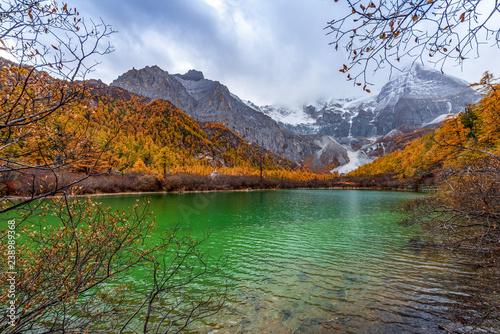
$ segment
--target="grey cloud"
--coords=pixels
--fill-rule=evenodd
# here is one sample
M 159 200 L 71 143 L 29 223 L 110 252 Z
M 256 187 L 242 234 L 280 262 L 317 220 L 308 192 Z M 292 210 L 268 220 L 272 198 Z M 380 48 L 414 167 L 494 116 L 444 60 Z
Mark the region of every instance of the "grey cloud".
M 132 67 L 139 68 L 148 65 L 157 65 L 170 72 L 181 72 L 193 68 L 204 71 L 206 78 L 220 81 L 228 86 L 230 90 L 244 99 L 251 99 L 258 103 L 276 103 L 310 101 L 320 97 L 346 97 L 365 94 L 358 88 L 354 88 L 338 70 L 346 60 L 343 52 L 336 52 L 328 45 L 329 39 L 323 29 L 336 7 L 328 1 L 316 0 L 220 0 L 223 5 L 220 11 L 203 0 L 166 0 L 162 1 L 110 0 L 103 1 L 91 0 L 80 2 L 72 0 L 84 16 L 100 17 L 119 31 L 110 40 L 116 47 L 116 52 L 103 58 L 98 70 L 93 75 L 109 82 Z M 478 68 L 488 66 L 487 60 L 479 66 L 477 61 L 472 67 L 473 71 L 459 72 L 456 67 L 450 67 L 449 73 L 471 81 L 469 72 L 482 73 Z M 372 82 L 378 84 L 371 91 L 377 91 L 388 78 L 388 72 L 382 72 L 373 77 Z

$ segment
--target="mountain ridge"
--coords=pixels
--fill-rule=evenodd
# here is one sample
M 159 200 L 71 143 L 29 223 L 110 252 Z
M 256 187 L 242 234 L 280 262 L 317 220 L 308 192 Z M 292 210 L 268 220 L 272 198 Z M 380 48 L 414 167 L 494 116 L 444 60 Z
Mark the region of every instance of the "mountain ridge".
M 466 105 L 479 99 L 479 95 L 464 81 L 421 66 L 417 66 L 400 76 L 394 78 L 384 85 L 377 96 L 359 99 L 333 99 L 304 106 L 300 109 L 291 110 L 284 107 L 258 106 L 235 95 L 224 85 L 217 81 L 206 79 L 201 71 L 191 70 L 184 74 L 171 74 L 155 65 L 138 70 L 131 70 L 118 77 L 111 85 L 151 98 L 160 98 L 168 100 L 198 122 L 218 122 L 227 127 L 250 144 L 254 142 L 274 153 L 315 170 L 337 170 L 343 165 L 347 165 L 353 159 L 350 165 L 355 167 L 361 163 L 369 162 L 375 158 L 375 153 L 386 152 L 386 147 L 397 147 L 384 141 L 376 143 L 377 139 L 387 135 L 397 129 L 404 134 L 412 132 L 434 122 L 444 115 L 459 113 Z M 341 150 L 334 142 L 343 147 Z
M 302 111 L 310 117 L 306 123 L 287 122 L 285 117 L 280 118 L 277 111 L 284 108 L 267 106 L 261 107 L 261 111 L 272 116 L 281 126 L 304 134 L 317 132 L 335 137 L 357 137 L 366 138 L 386 135 L 391 131 L 403 126 L 415 130 L 429 123 L 437 117 L 443 114 L 459 113 L 468 103 L 476 102 L 480 97 L 465 81 L 422 66 L 416 66 L 408 72 L 394 78 L 386 83 L 376 96 L 351 100 L 334 99 L 313 105 L 302 105 Z M 299 120 L 303 115 L 298 115 Z M 293 118 L 289 114 L 287 118 Z

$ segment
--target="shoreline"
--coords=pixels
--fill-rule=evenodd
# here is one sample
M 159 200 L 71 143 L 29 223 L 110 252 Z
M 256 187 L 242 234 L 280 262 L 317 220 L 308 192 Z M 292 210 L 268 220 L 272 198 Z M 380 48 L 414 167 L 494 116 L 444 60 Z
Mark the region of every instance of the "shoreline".
M 172 194 L 197 193 L 206 193 L 229 192 L 242 192 L 265 191 L 294 190 L 362 190 L 385 191 L 415 192 L 421 193 L 425 193 L 425 192 L 413 189 L 407 189 L 384 187 L 356 187 L 352 186 L 348 187 L 343 187 L 334 186 L 330 187 L 310 187 L 288 188 L 276 188 L 234 189 L 227 190 L 227 189 L 200 190 L 166 191 L 135 192 L 98 193 L 74 195 L 68 195 L 69 198 L 85 198 L 98 197 L 115 196 L 138 195 Z M 11 196 L 4 199 L 5 200 L 26 200 L 31 199 L 31 197 L 23 196 Z M 38 199 L 39 200 L 45 199 L 62 198 L 62 195 L 55 195 L 53 196 L 49 196 Z

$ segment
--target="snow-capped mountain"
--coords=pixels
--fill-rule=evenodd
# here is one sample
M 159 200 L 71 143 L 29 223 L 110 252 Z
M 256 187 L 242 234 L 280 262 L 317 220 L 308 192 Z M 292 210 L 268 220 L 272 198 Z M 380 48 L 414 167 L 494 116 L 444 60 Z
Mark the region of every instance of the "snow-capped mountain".
M 263 106 L 259 108 L 262 112 L 279 122 L 281 126 L 304 134 L 319 133 L 335 137 L 351 137 L 366 138 L 382 136 L 401 127 L 405 127 L 407 131 L 414 130 L 440 119 L 444 115 L 456 114 L 462 110 L 467 104 L 478 100 L 479 95 L 464 81 L 421 66 L 416 66 L 410 71 L 389 81 L 381 90 L 378 95 L 359 99 L 345 100 L 336 99 L 321 103 L 307 104 L 299 108 L 289 109 L 282 107 Z
M 458 113 L 468 104 L 477 101 L 480 96 L 464 81 L 421 66 L 416 66 L 409 71 L 394 78 L 384 85 L 379 94 L 357 99 L 336 99 L 308 104 L 298 108 L 293 108 L 270 106 L 259 107 L 258 110 L 276 120 L 281 127 L 303 134 L 321 134 L 333 137 L 345 147 L 347 155 L 347 163 L 332 170 L 341 173 L 348 172 L 363 164 L 371 161 L 378 155 L 388 153 L 393 147 L 390 143 L 395 137 L 410 133 L 423 127 L 439 124 L 448 117 Z M 353 142 L 359 143 L 352 147 Z M 364 139 L 361 145 L 359 139 Z

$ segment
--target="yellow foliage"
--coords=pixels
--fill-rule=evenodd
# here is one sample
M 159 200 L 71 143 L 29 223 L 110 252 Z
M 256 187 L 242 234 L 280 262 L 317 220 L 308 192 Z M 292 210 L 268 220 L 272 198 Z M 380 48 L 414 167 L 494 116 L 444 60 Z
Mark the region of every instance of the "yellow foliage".
M 151 169 L 147 167 L 142 159 L 138 159 L 134 164 L 132 168 L 128 169 L 127 172 L 135 172 L 150 173 L 151 171 Z
M 226 175 L 261 175 L 278 178 L 286 178 L 299 181 L 332 179 L 334 175 L 328 174 L 323 175 L 301 170 L 291 170 L 298 167 L 293 163 L 273 154 L 254 144 L 250 144 L 222 124 L 211 122 L 201 126 L 194 120 L 169 102 L 160 99 L 152 101 L 116 88 L 103 86 L 89 81 L 88 93 L 83 100 L 77 101 L 47 118 L 35 123 L 28 129 L 30 136 L 25 136 L 22 141 L 7 148 L 9 154 L 32 164 L 54 164 L 62 165 L 74 172 L 99 173 L 110 171 L 136 172 L 161 175 L 169 173 L 189 173 L 203 175 L 209 175 L 215 169 Z M 9 82 L 9 76 L 0 74 L 0 84 Z M 0 88 L 0 96 L 6 93 Z M 36 152 L 44 152 L 43 156 Z

